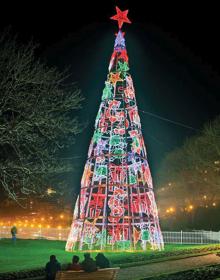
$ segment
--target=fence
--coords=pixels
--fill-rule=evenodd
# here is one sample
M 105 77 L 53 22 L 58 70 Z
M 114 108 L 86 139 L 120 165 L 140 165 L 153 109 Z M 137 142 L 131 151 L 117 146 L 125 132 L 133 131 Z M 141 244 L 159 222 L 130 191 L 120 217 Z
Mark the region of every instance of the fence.
M 162 232 L 165 244 L 207 244 L 220 243 L 220 232 L 208 231 L 193 231 L 189 232 L 181 231 L 164 231 Z M 18 238 L 25 239 L 36 239 L 59 240 L 63 240 L 63 241 L 67 240 L 68 235 L 69 231 L 69 228 L 60 229 L 56 228 L 33 228 L 23 227 L 18 229 Z M 5 226 L 0 226 L 0 238 L 10 238 L 11 236 L 10 231 L 11 227 Z
M 163 236 L 165 245 L 166 244 L 207 244 L 220 243 L 220 230 L 219 232 L 209 231 L 193 231 L 189 232 L 181 231 L 164 231 L 162 232 Z

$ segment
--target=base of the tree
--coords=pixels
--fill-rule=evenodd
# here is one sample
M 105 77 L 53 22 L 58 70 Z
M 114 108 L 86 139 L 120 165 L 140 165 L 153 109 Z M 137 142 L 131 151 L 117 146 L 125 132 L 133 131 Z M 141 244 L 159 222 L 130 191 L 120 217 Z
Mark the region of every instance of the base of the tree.
M 71 242 L 67 242 L 65 250 L 68 252 L 79 252 L 77 251 L 86 252 L 133 252 L 137 252 L 156 251 L 162 251 L 164 248 L 163 244 L 153 244 L 147 243 L 143 245 L 142 243 L 137 243 L 136 247 L 132 247 L 130 241 L 124 242 L 117 241 L 114 245 L 110 244 L 101 247 L 100 245 L 94 244 L 85 245 L 85 243 L 81 248 L 80 246 L 80 242 L 73 243 Z

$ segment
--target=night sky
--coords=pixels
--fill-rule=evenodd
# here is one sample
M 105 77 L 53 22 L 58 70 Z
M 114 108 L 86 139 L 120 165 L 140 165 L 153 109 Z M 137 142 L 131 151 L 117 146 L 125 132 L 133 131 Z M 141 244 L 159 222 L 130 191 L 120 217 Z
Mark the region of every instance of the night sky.
M 212 119 L 219 114 L 220 89 L 219 24 L 217 4 L 192 4 L 185 1 L 170 3 L 166 1 L 106 1 L 71 1 L 72 5 L 59 1 L 58 5 L 55 1 L 47 5 L 38 1 L 29 1 L 29 4 L 20 3 L 15 6 L 1 7 L 0 30 L 10 25 L 13 33 L 17 33 L 20 41 L 25 43 L 32 39 L 41 45 L 37 54 L 50 64 L 58 66 L 62 70 L 69 65 L 71 74 L 71 81 L 76 81 L 86 99 L 83 104 L 83 108 L 79 113 L 80 120 L 89 122 L 86 130 L 78 136 L 71 152 L 67 157 L 79 156 L 77 162 L 78 168 L 72 179 L 74 183 L 79 186 L 79 182 L 83 169 L 96 115 L 107 74 L 109 61 L 113 48 L 114 34 L 117 30 L 117 24 L 108 18 L 115 14 L 115 4 L 122 9 L 129 9 L 129 15 L 132 25 L 124 25 L 125 35 L 131 71 L 134 83 L 139 110 L 144 110 L 175 121 L 183 123 L 196 129 L 201 129 L 204 123 Z M 155 178 L 161 161 L 166 153 L 181 145 L 186 138 L 195 134 L 195 130 L 187 129 L 155 118 L 140 112 L 143 132 L 148 151 L 149 159 Z

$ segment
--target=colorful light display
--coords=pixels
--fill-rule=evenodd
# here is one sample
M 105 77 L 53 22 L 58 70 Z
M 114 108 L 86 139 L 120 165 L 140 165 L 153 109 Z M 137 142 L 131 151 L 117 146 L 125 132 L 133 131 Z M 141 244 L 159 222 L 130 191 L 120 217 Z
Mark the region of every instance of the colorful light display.
M 95 131 L 89 148 L 87 160 L 81 182 L 81 189 L 80 194 L 76 202 L 71 229 L 66 246 L 66 250 L 70 251 L 75 250 L 132 250 L 163 249 L 163 240 L 160 229 L 157 208 L 154 196 L 152 180 L 147 158 L 146 150 L 141 130 L 140 120 L 136 103 L 135 94 L 132 78 L 128 72 L 129 68 L 124 36 L 120 29 L 115 40 L 114 50 L 110 60 L 109 69 L 109 74 L 103 92 L 102 99 L 95 123 Z

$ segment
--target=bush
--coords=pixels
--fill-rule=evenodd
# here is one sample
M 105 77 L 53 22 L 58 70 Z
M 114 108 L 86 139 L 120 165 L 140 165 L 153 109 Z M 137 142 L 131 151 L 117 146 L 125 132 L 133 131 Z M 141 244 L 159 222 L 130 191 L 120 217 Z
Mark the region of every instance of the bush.
M 45 270 L 41 268 L 42 269 L 26 270 L 15 272 L 0 273 L 0 280 L 6 280 L 21 279 L 37 277 L 44 277 L 45 275 Z

